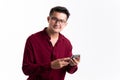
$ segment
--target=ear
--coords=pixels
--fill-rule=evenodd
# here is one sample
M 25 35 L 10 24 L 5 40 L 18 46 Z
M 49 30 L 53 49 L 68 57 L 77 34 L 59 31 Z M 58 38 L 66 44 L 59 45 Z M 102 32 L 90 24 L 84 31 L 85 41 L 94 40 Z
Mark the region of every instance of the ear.
M 47 20 L 49 23 L 50 18 L 48 15 Z

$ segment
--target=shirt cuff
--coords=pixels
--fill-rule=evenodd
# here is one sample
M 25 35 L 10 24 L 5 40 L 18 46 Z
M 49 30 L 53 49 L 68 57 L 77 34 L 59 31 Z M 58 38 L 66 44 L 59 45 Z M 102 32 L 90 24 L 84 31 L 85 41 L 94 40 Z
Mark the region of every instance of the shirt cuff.
M 67 72 L 68 70 L 68 73 L 72 74 L 77 71 L 78 68 L 76 64 L 76 66 L 72 66 L 68 65 Z

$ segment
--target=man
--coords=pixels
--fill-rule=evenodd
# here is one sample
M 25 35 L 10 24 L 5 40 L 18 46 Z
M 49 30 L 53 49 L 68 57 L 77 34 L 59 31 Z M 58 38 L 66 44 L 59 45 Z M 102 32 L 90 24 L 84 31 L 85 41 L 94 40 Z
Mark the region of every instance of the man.
M 64 36 L 60 33 L 67 24 L 67 20 L 68 20 L 70 14 L 68 10 L 64 7 L 60 6 L 56 6 L 51 9 L 49 15 L 47 19 L 49 24 L 47 28 L 46 26 L 42 31 L 35 33 L 28 37 L 25 47 L 24 52 L 23 62 L 22 69 L 24 73 L 24 74 L 29 76 L 27 80 L 64 80 L 66 72 L 71 73 L 71 74 L 75 72 L 76 71 L 78 67 L 77 66 L 80 60 L 80 58 L 75 58 L 71 59 L 72 53 L 72 46 L 69 40 Z

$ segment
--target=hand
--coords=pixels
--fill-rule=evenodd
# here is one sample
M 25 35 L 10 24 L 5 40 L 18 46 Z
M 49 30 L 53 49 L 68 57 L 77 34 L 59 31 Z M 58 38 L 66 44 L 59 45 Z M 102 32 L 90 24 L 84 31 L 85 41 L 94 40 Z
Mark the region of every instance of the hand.
M 63 67 L 68 65 L 70 60 L 69 56 L 68 58 L 65 58 L 57 59 L 51 62 L 51 68 L 54 69 L 58 69 L 63 68 Z
M 74 66 L 79 64 L 80 60 L 80 57 L 76 57 L 78 58 L 72 58 L 70 61 L 70 66 Z

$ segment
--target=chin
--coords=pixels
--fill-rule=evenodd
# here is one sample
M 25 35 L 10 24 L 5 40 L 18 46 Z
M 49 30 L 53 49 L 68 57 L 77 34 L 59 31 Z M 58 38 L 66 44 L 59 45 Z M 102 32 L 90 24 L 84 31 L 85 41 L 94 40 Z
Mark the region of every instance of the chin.
M 56 33 L 60 33 L 60 31 L 53 31 Z
M 53 31 L 56 33 L 60 33 L 60 31 Z
M 58 33 L 62 30 L 59 29 L 54 29 L 54 32 Z

